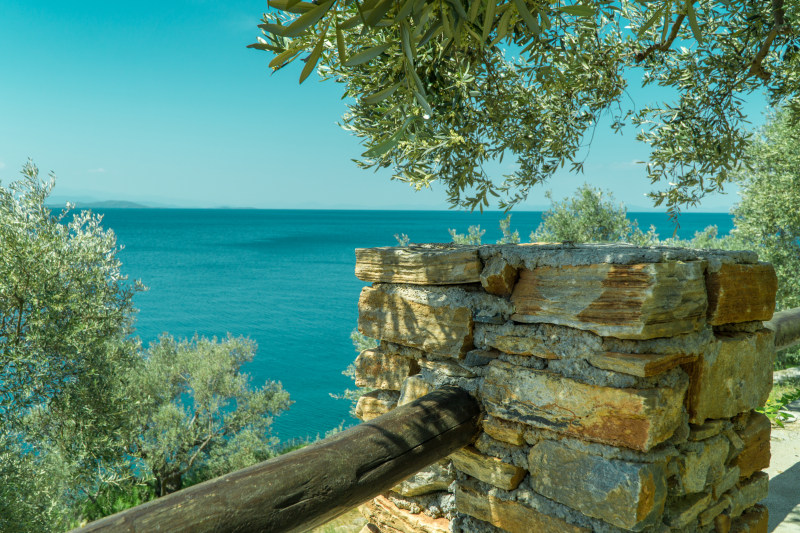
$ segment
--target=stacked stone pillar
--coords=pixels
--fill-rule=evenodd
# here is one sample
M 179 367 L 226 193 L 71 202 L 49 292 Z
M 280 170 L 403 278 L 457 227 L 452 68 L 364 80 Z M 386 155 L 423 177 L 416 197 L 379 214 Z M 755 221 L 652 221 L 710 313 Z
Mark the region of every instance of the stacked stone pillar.
M 605 245 L 468 245 L 431 245 L 357 250 L 356 276 L 368 282 L 359 299 L 359 331 L 381 341 L 378 349 L 361 352 L 355 363 L 358 386 L 374 389 L 360 397 L 356 411 L 366 421 L 445 384 L 457 385 L 476 395 L 485 410 L 481 433 L 475 442 L 361 507 L 371 533 L 508 532 L 766 532 L 767 509 L 757 503 L 767 495 L 770 423 L 754 410 L 765 403 L 772 384 L 773 337 L 761 324 L 772 317 L 776 287 L 775 271 L 753 253 Z

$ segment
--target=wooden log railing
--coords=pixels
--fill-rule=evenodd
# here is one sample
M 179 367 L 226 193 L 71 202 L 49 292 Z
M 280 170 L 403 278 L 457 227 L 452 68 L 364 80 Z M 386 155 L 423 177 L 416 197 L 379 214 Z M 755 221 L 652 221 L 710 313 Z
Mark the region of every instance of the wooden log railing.
M 479 405 L 467 392 L 454 387 L 444 387 L 384 415 L 304 448 L 205 482 L 102 519 L 73 531 L 82 533 L 185 532 L 301 532 L 322 524 L 389 489 L 404 479 L 471 442 L 478 433 Z
M 774 331 L 775 335 L 775 347 L 776 351 L 785 349 L 800 344 L 800 308 L 796 308 L 774 313 L 773 318 L 764 324 L 764 326 Z

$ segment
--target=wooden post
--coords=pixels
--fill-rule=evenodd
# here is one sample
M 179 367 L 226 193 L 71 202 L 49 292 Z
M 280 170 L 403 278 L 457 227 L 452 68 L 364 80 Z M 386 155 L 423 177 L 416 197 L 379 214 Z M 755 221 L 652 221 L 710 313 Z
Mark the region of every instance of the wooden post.
M 480 407 L 468 393 L 455 387 L 445 387 L 370 421 L 296 451 L 208 481 L 102 519 L 74 531 L 82 533 L 111 532 L 257 532 L 301 532 L 322 524 L 392 487 L 402 480 L 471 442 L 477 436 Z
M 792 347 L 800 342 L 800 308 L 796 308 L 775 313 L 770 321 L 764 323 L 765 327 L 773 330 L 775 334 L 775 347 L 776 351 Z

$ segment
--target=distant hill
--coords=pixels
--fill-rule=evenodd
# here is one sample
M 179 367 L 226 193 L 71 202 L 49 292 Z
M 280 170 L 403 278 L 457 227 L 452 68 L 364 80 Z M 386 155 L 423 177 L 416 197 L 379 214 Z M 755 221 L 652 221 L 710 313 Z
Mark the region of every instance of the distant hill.
M 134 202 L 117 200 L 96 201 L 92 200 L 86 201 L 78 201 L 72 202 L 76 208 L 83 209 L 117 208 L 132 208 L 136 209 L 149 208 L 153 206 L 151 206 Z M 63 208 L 65 203 L 58 203 L 48 202 L 48 206 L 52 208 Z

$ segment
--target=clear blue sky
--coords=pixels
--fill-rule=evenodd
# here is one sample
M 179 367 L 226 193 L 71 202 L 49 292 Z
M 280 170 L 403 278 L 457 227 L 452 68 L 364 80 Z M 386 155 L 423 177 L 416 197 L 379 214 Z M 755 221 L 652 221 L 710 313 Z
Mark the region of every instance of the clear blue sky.
M 4 78 L 0 84 L 0 181 L 7 185 L 30 156 L 44 173 L 51 170 L 59 175 L 55 195 L 60 198 L 134 201 L 196 207 L 331 208 L 447 208 L 441 188 L 416 193 L 403 183 L 389 181 L 389 173 L 359 170 L 351 160 L 363 151 L 357 140 L 335 124 L 345 110 L 340 85 L 310 78 L 300 87 L 296 64 L 273 75 L 267 67 L 271 55 L 246 48 L 260 34 L 257 26 L 267 0 L 126 2 L 4 0 L 0 16 L 0 64 Z M 533 193 L 523 209 L 534 209 L 546 204 L 541 192 L 550 188 L 558 198 L 567 195 L 585 181 L 613 191 L 616 198 L 634 208 L 649 204 L 643 196 L 650 188 L 642 167 L 633 163 L 647 157 L 647 150 L 629 134 L 619 137 L 600 127 L 582 176 L 565 173 Z M 704 209 L 725 212 L 736 199 L 736 193 L 708 198 Z M 753 123 L 761 123 L 762 100 L 751 105 Z M 632 94 L 640 105 L 658 95 L 635 90 Z

